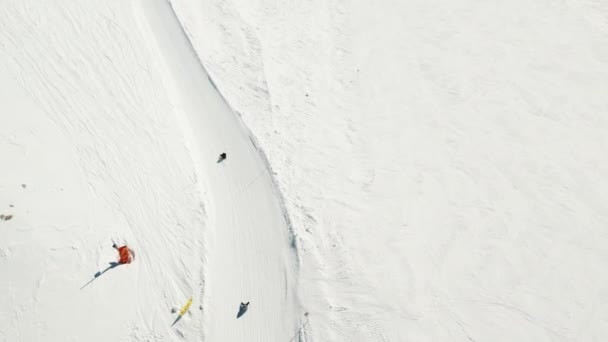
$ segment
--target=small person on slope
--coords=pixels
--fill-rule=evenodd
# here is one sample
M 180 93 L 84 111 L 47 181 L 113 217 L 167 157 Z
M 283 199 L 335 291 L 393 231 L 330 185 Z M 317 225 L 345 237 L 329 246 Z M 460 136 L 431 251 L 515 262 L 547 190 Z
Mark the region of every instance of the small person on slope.
M 236 317 L 237 319 L 241 317 L 241 316 L 245 314 L 248 308 L 249 302 L 246 303 L 242 302 L 240 304 L 239 311 Z
M 118 248 L 116 244 L 113 244 L 113 248 L 117 250 L 119 254 L 119 259 L 118 263 L 121 264 L 126 264 L 131 263 L 134 259 L 135 255 L 132 249 L 128 248 L 128 246 L 123 246 L 119 247 Z
M 224 152 L 222 153 L 221 153 L 218 159 L 217 163 L 219 163 L 226 159 L 227 158 L 227 154 Z

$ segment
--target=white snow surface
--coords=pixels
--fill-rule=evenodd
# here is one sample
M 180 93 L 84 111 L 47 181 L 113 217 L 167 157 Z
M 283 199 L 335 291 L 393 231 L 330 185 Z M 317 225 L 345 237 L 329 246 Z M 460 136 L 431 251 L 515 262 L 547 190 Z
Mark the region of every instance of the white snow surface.
M 410 0 L 406 1 L 314 0 L 307 1 L 191 0 L 72 1 L 8 0 L 0 3 L 0 215 L 13 215 L 0 223 L 0 341 L 528 341 L 608 341 L 608 137 L 608 3 L 593 0 L 537 1 Z M 111 239 L 135 249 L 135 261 L 93 276 L 118 258 Z M 190 312 L 176 322 L 177 313 L 192 295 Z M 241 301 L 252 303 L 244 316 L 236 317 Z M 216 163 L 220 152 L 228 153 L 227 161 Z
M 209 81 L 169 4 L 161 1 L 91 4 L 69 1 L 53 3 L 7 3 L 3 9 L 1 31 L 3 75 L 3 102 L 7 104 L 3 116 L 2 145 L 7 167 L 1 168 L 3 211 L 15 217 L 2 223 L 2 290 L 0 339 L 8 341 L 159 341 L 163 340 L 272 341 L 288 340 L 296 332 L 294 285 L 295 261 L 285 218 L 267 168 L 244 128 Z M 110 239 L 129 244 L 135 251 L 135 263 L 102 271 L 117 258 Z M 188 314 L 176 322 L 177 312 L 191 295 L 195 299 Z M 241 318 L 237 318 L 240 301 L 251 301 L 249 309 Z M 215 162 L 221 151 L 228 151 L 228 159 L 222 163 Z

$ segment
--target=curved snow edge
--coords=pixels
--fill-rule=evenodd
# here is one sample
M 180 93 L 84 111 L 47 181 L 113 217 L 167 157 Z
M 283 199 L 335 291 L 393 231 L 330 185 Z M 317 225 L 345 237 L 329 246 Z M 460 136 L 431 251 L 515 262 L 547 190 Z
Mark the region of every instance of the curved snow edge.
M 245 123 L 240 112 L 236 111 L 227 99 L 214 81 L 209 70 L 205 67 L 204 63 L 192 42 L 191 36 L 185 27 L 175 9 L 171 0 L 167 0 L 172 13 L 180 24 L 181 29 L 185 36 L 191 49 L 195 55 L 201 67 L 208 76 L 208 80 L 220 96 L 224 102 L 229 108 L 231 112 L 237 114 L 237 120 L 248 136 L 253 146 L 260 156 L 264 164 L 269 176 L 283 216 L 287 225 L 289 234 L 290 245 L 295 254 L 296 260 L 296 266 L 299 267 L 301 262 L 297 244 L 295 230 L 294 231 L 292 220 L 286 205 L 285 198 L 280 188 L 277 180 L 274 176 L 274 172 L 268 158 L 266 153 L 249 127 Z

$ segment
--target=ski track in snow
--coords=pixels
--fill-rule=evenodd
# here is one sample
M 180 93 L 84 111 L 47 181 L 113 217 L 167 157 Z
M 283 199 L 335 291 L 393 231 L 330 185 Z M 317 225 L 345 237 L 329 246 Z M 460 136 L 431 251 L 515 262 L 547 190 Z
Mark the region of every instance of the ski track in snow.
M 0 304 L 10 309 L 0 324 L 0 337 L 10 340 L 139 340 L 274 341 L 289 340 L 297 330 L 297 301 L 292 291 L 296 265 L 286 220 L 268 172 L 246 129 L 211 84 L 168 2 L 162 0 L 125 3 L 112 2 L 94 6 L 70 1 L 44 2 L 6 2 L 0 9 L 0 61 L 9 67 L 1 85 L 11 91 L 15 109 L 27 112 L 11 121 L 0 132 L 16 143 L 12 156 L 16 167 L 4 174 L 5 184 L 16 183 L 26 176 L 46 187 L 45 181 L 55 180 L 53 192 L 30 185 L 31 197 L 16 192 L 21 188 L 5 192 L 7 203 L 17 197 L 44 212 L 28 219 L 18 214 L 8 227 L 7 239 L 0 247 L 2 260 L 12 261 L 0 267 L 16 277 L 0 284 L 9 294 Z M 116 257 L 109 238 L 124 240 L 136 250 L 135 263 L 111 269 L 77 291 Z M 171 309 L 180 307 L 191 295 L 195 298 L 189 314 L 169 329 L 175 317 Z M 57 149 L 49 159 L 37 151 L 39 136 Z M 42 160 L 52 174 L 31 167 L 23 176 L 17 166 L 34 165 Z M 237 320 L 236 315 L 240 301 L 251 301 L 248 312 Z M 40 274 L 31 296 L 27 278 Z M 224 150 L 229 158 L 221 164 L 216 163 L 217 155 Z M 71 276 L 62 278 L 51 275 L 59 268 Z M 57 315 L 57 308 L 77 315 Z M 43 322 L 32 329 L 27 322 Z M 39 258 L 46 263 L 31 268 Z M 22 275 L 19 266 L 32 270 Z M 73 178 L 52 175 L 67 173 Z
M 168 2 L 159 0 L 153 4 L 146 1 L 144 11 L 164 57 L 175 87 L 174 94 L 187 117 L 185 129 L 194 143 L 193 153 L 204 158 L 196 158 L 200 172 L 206 174 L 205 187 L 212 198 L 209 220 L 214 232 L 209 246 L 208 279 L 214 279 L 207 286 L 205 327 L 209 340 L 238 341 L 245 339 L 278 341 L 287 338 L 295 329 L 295 299 L 291 289 L 294 285 L 294 271 L 295 263 L 291 254 L 287 224 L 281 210 L 280 200 L 272 189 L 272 180 L 246 129 L 234 114 L 210 80 Z M 252 303 L 247 313 L 238 320 L 234 320 L 240 301 Z M 229 158 L 220 164 L 216 163 L 217 154 L 226 151 Z

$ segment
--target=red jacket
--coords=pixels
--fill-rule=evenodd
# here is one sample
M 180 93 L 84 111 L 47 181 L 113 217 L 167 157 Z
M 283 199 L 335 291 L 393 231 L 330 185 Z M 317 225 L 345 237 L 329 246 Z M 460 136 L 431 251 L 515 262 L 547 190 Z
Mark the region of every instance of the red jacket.
M 131 263 L 131 262 L 133 259 L 132 255 L 131 255 L 130 251 L 127 246 L 123 246 L 118 248 L 119 256 L 119 262 L 120 264 L 124 264 Z

